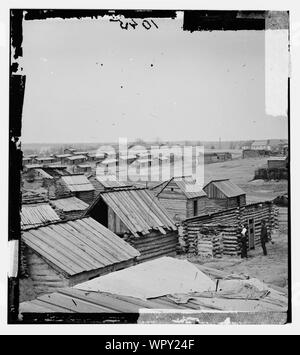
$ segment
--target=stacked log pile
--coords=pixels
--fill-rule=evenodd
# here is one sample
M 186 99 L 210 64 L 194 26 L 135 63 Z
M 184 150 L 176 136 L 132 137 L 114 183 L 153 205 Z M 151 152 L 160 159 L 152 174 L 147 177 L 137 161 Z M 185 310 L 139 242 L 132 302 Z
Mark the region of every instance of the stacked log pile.
M 236 229 L 239 223 L 240 218 L 238 208 L 233 209 L 220 211 L 220 212 L 209 215 L 199 216 L 195 218 L 188 220 L 184 221 L 184 237 L 183 237 L 185 244 L 185 252 L 190 253 L 195 255 L 196 253 L 194 242 L 195 238 L 198 234 L 203 226 L 208 224 L 213 225 L 211 224 L 220 225 L 225 225 Z M 229 238 L 236 235 L 236 232 L 229 233 L 229 230 L 228 233 L 225 233 L 225 240 L 228 234 Z M 223 237 L 223 243 L 224 241 L 224 235 Z
M 216 229 L 214 225 L 204 225 L 200 230 L 197 240 L 195 242 L 197 245 L 197 253 L 200 257 L 205 258 L 221 258 L 223 254 L 223 235 Z

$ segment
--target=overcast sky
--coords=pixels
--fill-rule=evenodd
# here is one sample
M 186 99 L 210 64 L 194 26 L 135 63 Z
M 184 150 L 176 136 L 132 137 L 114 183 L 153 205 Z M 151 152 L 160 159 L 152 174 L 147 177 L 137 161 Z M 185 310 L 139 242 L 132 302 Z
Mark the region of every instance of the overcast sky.
M 25 21 L 23 25 L 24 72 L 27 76 L 24 102 L 22 139 L 24 143 L 43 142 L 63 143 L 72 142 L 106 142 L 117 141 L 119 137 L 126 137 L 130 140 L 140 138 L 147 140 L 158 139 L 181 140 L 232 140 L 275 138 L 287 138 L 287 119 L 282 116 L 268 116 L 265 112 L 265 35 L 263 31 L 239 31 L 187 32 L 182 30 L 182 19 L 172 19 L 155 20 L 159 28 L 147 30 L 140 25 L 135 29 L 122 30 L 118 23 L 99 18 L 95 20 L 67 20 Z

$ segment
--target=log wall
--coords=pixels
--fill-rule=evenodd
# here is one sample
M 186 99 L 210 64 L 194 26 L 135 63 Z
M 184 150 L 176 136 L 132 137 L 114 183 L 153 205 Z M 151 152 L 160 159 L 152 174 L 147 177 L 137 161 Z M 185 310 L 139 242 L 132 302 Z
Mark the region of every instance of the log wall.
M 159 232 L 153 231 L 147 235 L 136 238 L 131 235 L 124 239 L 142 254 L 137 259 L 138 262 L 142 262 L 157 258 L 164 256 L 175 256 L 178 244 L 178 232 L 168 232 L 165 236 Z
M 198 236 L 206 225 L 214 226 L 216 233 L 222 233 L 223 237 L 223 253 L 227 255 L 240 255 L 240 238 L 241 224 L 248 226 L 249 219 L 253 219 L 254 225 L 254 236 L 255 246 L 260 245 L 260 239 L 261 223 L 262 219 L 266 220 L 269 229 L 271 232 L 274 228 L 278 228 L 278 209 L 271 203 L 259 203 L 248 205 L 242 207 L 225 210 L 211 214 L 194 217 L 183 222 L 183 238 L 186 252 L 188 253 L 197 254 L 195 247 L 197 243 Z

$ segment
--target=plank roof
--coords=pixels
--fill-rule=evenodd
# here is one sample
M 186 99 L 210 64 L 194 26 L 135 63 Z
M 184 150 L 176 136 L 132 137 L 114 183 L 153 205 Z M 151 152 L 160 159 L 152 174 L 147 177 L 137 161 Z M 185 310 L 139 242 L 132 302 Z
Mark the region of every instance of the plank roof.
M 152 187 L 151 189 L 154 189 L 159 190 L 161 186 L 161 191 L 162 191 L 173 181 L 184 194 L 188 199 L 203 197 L 205 197 L 206 193 L 192 176 L 184 176 L 182 177 L 173 177 L 173 178 L 169 180 Z
M 115 213 L 120 219 L 135 236 L 139 238 L 139 232 L 145 235 L 149 233 L 153 230 L 159 230 L 162 234 L 166 234 L 165 229 L 173 230 L 177 230 L 171 218 L 165 209 L 160 203 L 158 199 L 147 189 L 129 188 L 125 188 L 112 191 L 108 190 L 101 193 L 95 201 L 90 207 L 87 212 L 87 214 L 99 200 L 101 198 Z
M 21 214 L 21 228 L 26 231 L 27 229 L 44 225 L 48 223 L 59 221 L 60 219 L 58 215 L 50 205 L 49 203 L 37 203 L 31 204 L 22 205 Z
M 88 158 L 84 155 L 73 155 L 66 158 L 66 159 L 71 161 L 76 160 L 86 159 Z
M 243 190 L 229 179 L 224 179 L 220 180 L 213 180 L 208 183 L 205 187 L 212 183 L 213 184 L 226 196 L 229 197 L 237 197 L 235 196 L 245 195 L 245 191 Z
M 50 204 L 54 206 L 56 208 L 61 210 L 65 212 L 78 211 L 83 211 L 87 209 L 89 205 L 83 201 L 75 197 L 66 197 L 68 198 L 55 199 L 50 201 Z
M 124 181 L 119 181 L 115 175 L 111 175 L 99 176 L 96 175 L 96 178 L 98 182 L 102 184 L 105 188 L 111 188 L 120 187 L 131 186 L 133 185 L 128 185 L 123 182 Z
M 89 181 L 85 175 L 71 175 L 69 176 L 62 176 L 61 178 L 63 182 L 67 185 L 68 189 L 72 192 L 89 191 L 93 191 L 95 190 L 93 186 Z
M 25 244 L 66 274 L 72 276 L 83 272 L 87 272 L 130 260 L 140 255 L 138 251 L 112 232 L 96 221 L 89 217 L 87 218 L 53 224 L 35 229 L 31 229 L 24 232 L 22 237 Z

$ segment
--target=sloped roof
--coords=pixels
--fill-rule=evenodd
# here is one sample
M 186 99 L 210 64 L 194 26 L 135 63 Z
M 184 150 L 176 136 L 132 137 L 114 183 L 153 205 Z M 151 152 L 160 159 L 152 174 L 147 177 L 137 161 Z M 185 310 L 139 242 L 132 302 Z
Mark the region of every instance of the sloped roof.
M 72 160 L 86 159 L 88 158 L 84 155 L 73 155 L 66 158 L 68 160 L 74 161 Z
M 279 156 L 281 157 L 272 157 L 267 160 L 269 161 L 283 161 L 287 160 L 287 157 L 283 157 Z
M 66 158 L 71 156 L 71 154 L 56 154 L 56 156 L 55 154 L 56 158 Z
M 35 169 L 36 172 L 40 174 L 43 178 L 52 180 L 54 178 L 44 170 L 42 169 Z
M 107 175 L 103 176 L 96 176 L 97 181 L 101 183 L 105 188 L 112 188 L 119 187 L 132 186 L 132 183 L 130 186 L 128 183 L 128 185 L 121 181 L 117 180 L 116 176 L 114 175 Z
M 49 203 L 36 203 L 32 204 L 22 205 L 21 214 L 21 228 L 24 230 L 35 227 L 41 226 L 47 223 L 58 221 L 61 220 L 57 214 L 54 210 Z
M 73 221 L 63 222 L 36 229 L 31 229 L 23 233 L 22 237 L 26 245 L 68 275 L 73 275 L 94 270 L 132 259 L 140 255 L 138 251 L 105 227 L 91 218 L 85 218 Z
M 124 188 L 124 189 L 102 192 L 91 206 L 87 212 L 88 213 L 98 201 L 101 198 L 115 213 L 133 234 L 137 237 L 139 237 L 139 233 L 146 235 L 154 229 L 158 229 L 162 234 L 166 234 L 164 229 L 177 230 L 171 218 L 155 196 L 151 192 L 146 189 L 128 188 Z
M 89 181 L 85 175 L 72 175 L 68 176 L 62 176 L 61 178 L 62 180 L 67 186 L 71 192 L 90 191 L 94 191 L 94 187 L 93 186 Z
M 51 161 L 57 159 L 54 157 L 39 157 L 35 158 L 37 161 Z
M 213 180 L 208 183 L 204 188 L 210 184 L 213 183 L 225 196 L 230 197 L 234 197 L 242 195 L 246 194 L 245 193 L 245 191 L 228 179 L 225 179 L 221 180 Z
M 87 209 L 89 205 L 83 201 L 75 197 L 66 197 L 68 198 L 64 198 L 52 200 L 50 202 L 51 206 L 52 205 L 56 208 L 61 210 L 65 212 L 78 211 L 83 211 Z
M 262 145 L 267 146 L 268 144 L 268 140 L 257 140 L 259 141 L 254 141 L 252 144 L 252 146 L 264 146 Z
M 163 191 L 171 181 L 174 181 L 178 187 L 184 194 L 188 199 L 195 198 L 203 197 L 207 195 L 206 194 L 205 192 L 196 181 L 196 180 L 191 177 L 193 176 L 186 176 L 182 177 L 174 177 L 171 179 L 158 184 L 154 186 L 150 189 L 157 189 L 161 188 L 161 191 Z

